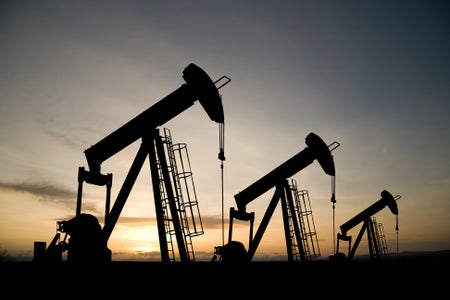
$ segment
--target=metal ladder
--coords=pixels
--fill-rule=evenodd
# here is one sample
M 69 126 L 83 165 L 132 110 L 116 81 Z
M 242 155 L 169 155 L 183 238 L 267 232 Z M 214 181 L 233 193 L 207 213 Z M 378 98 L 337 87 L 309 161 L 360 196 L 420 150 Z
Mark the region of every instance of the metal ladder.
M 376 223 L 377 227 L 377 233 L 379 244 L 379 248 L 381 253 L 385 259 L 388 259 L 389 257 L 389 253 L 385 237 L 384 228 L 382 223 Z
M 373 259 L 375 258 L 379 260 L 384 260 L 388 258 L 387 246 L 383 229 L 382 223 L 377 223 L 376 218 L 372 216 L 371 221 L 371 226 L 368 226 L 368 234 L 373 238 L 369 239 L 369 243 L 371 258 Z
M 192 241 L 192 237 L 200 235 L 204 233 L 200 215 L 196 193 L 188 154 L 186 143 L 172 143 L 172 137 L 169 129 L 164 128 L 164 137 L 162 141 L 165 145 L 168 158 L 168 169 L 171 174 L 175 193 L 175 200 L 180 219 L 182 229 L 187 252 L 190 261 L 195 261 L 195 255 Z M 170 227 L 166 227 L 168 236 L 168 242 L 173 250 L 172 237 L 175 233 Z M 167 203 L 162 205 L 167 209 Z
M 320 251 L 316 232 L 310 204 L 309 194 L 307 190 L 298 190 L 297 183 L 294 179 L 291 179 L 290 188 L 294 201 L 294 206 L 293 210 L 289 210 L 290 237 L 293 242 L 292 245 L 292 252 L 295 260 L 300 261 L 301 257 L 299 250 L 298 252 L 299 247 L 298 243 L 302 243 L 302 245 L 306 259 L 310 260 L 314 257 L 320 256 Z M 294 213 L 298 216 L 297 217 L 301 234 L 301 241 L 296 241 L 295 236 L 295 232 L 293 228 L 292 214 Z
M 169 198 L 166 193 L 164 182 L 164 178 L 162 170 L 162 166 L 160 161 L 161 160 L 157 159 L 158 172 L 158 176 L 160 196 L 162 207 L 163 217 L 167 243 L 167 249 L 169 257 L 169 261 L 174 262 L 175 260 L 175 254 L 173 242 L 174 230 L 172 226 L 172 220 L 169 207 Z

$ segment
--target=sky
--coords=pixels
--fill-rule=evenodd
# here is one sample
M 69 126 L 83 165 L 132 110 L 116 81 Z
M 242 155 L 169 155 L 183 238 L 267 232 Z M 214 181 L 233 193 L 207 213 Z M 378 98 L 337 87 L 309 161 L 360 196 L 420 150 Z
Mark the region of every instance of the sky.
M 450 249 L 450 119 L 450 6 L 448 1 L 233 1 L 49 1 L 1 1 L 0 46 L 0 247 L 10 257 L 27 260 L 32 257 L 36 240 L 50 243 L 56 232 L 57 222 L 75 217 L 79 167 L 88 167 L 84 151 L 183 85 L 182 71 L 192 62 L 203 69 L 213 81 L 226 75 L 231 81 L 219 90 L 224 108 L 224 161 L 219 160 L 219 125 L 210 119 L 198 101 L 160 127 L 169 129 L 173 142 L 186 143 L 204 234 L 192 238 L 196 259 L 208 261 L 213 258 L 215 247 L 227 243 L 229 228 L 229 210 L 236 207 L 235 195 L 304 149 L 306 136 L 314 132 L 328 145 L 339 144 L 332 152 L 335 166 L 335 206 L 331 201 L 333 178 L 325 173 L 316 160 L 289 178 L 308 193 L 319 257 L 325 259 L 334 254 L 340 226 L 379 200 L 384 189 L 397 198 L 398 217 L 386 207 L 373 216 L 383 229 L 388 251 L 392 255 L 413 251 L 437 251 Z M 141 171 L 108 242 L 114 260 L 160 260 L 150 169 L 147 162 Z M 287 260 L 282 214 L 278 204 L 253 259 Z M 112 196 L 113 202 L 141 144 L 139 139 L 102 164 L 102 173 L 113 173 Z M 105 207 L 105 187 L 84 184 L 82 212 L 97 216 L 101 225 Z M 247 212 L 255 212 L 255 232 L 274 193 L 272 189 L 247 204 Z M 249 227 L 248 222 L 234 221 L 233 238 L 248 247 Z M 367 238 L 363 237 L 356 254 L 368 254 Z M 360 229 L 358 224 L 348 234 L 356 237 Z

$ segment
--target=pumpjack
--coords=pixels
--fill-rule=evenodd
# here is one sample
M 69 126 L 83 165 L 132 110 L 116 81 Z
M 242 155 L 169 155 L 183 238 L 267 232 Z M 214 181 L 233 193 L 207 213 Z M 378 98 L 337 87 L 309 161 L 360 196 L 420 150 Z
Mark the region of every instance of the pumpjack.
M 335 174 L 335 168 L 334 161 L 331 151 L 338 147 L 340 143 L 334 142 L 328 146 L 325 143 L 319 136 L 314 133 L 310 133 L 305 140 L 307 147 L 234 196 L 237 208 L 231 207 L 230 212 L 228 243 L 222 246 L 215 247 L 215 253 L 212 262 L 235 263 L 250 262 L 253 258 L 270 220 L 278 203 L 281 202 L 282 213 L 283 217 L 286 245 L 288 256 L 288 261 L 293 261 L 294 253 L 293 249 L 297 248 L 302 261 L 305 260 L 305 250 L 301 242 L 303 238 L 301 234 L 301 225 L 297 215 L 288 179 L 290 177 L 312 164 L 317 159 L 324 172 L 334 178 Z M 246 205 L 273 188 L 275 188 L 273 196 L 257 230 L 253 237 L 253 228 L 255 215 L 254 212 L 246 212 Z M 235 219 L 250 222 L 250 230 L 248 246 L 248 251 L 242 242 L 236 241 L 232 239 L 233 221 Z M 333 206 L 336 201 L 333 190 L 332 197 Z M 297 245 L 293 245 L 293 241 L 297 241 Z
M 387 206 L 394 215 L 398 216 L 398 207 L 396 201 L 401 197 L 398 195 L 394 197 L 390 192 L 383 190 L 381 193 L 381 198 L 376 202 L 346 222 L 340 226 L 341 232 L 337 234 L 337 242 L 336 253 L 330 257 L 330 260 L 341 261 L 351 261 L 354 257 L 355 253 L 364 234 L 367 232 L 367 236 L 369 249 L 370 259 L 373 260 L 381 260 L 381 249 L 377 233 L 377 229 L 373 220 L 373 216 Z M 352 236 L 348 235 L 348 231 L 362 223 L 362 226 L 352 247 Z M 347 256 L 343 253 L 339 251 L 339 241 L 348 241 L 348 254 Z M 398 225 L 397 223 L 396 229 L 398 229 Z
M 170 252 L 174 250 L 169 248 L 167 238 L 168 222 L 171 222 L 171 234 L 175 233 L 181 262 L 191 261 L 186 239 L 183 232 L 183 221 L 181 211 L 186 208 L 176 201 L 176 187 L 171 176 L 164 146 L 164 139 L 161 135 L 158 128 L 190 107 L 198 100 L 212 121 L 219 123 L 220 134 L 223 132 L 224 114 L 221 96 L 217 91 L 231 80 L 224 76 L 213 82 L 207 73 L 195 64 L 189 64 L 183 71 L 184 84 L 173 92 L 89 148 L 84 151 L 89 170 L 79 166 L 78 175 L 78 189 L 76 215 L 71 220 L 57 222 L 58 227 L 56 234 L 46 251 L 44 258 L 57 261 L 61 259 L 61 253 L 67 250 L 67 261 L 81 263 L 107 262 L 111 260 L 111 252 L 107 246 L 108 240 L 117 222 L 133 186 L 147 156 L 149 157 L 161 254 L 161 258 L 164 263 L 170 261 Z M 112 174 L 101 174 L 101 167 L 102 163 L 138 139 L 142 142 L 123 184 L 111 209 L 110 205 Z M 103 228 L 95 216 L 81 212 L 82 204 L 82 191 L 84 182 L 100 186 L 106 186 L 106 200 L 104 222 Z M 224 160 L 223 148 L 220 148 L 219 159 Z M 60 238 L 65 233 L 64 239 Z

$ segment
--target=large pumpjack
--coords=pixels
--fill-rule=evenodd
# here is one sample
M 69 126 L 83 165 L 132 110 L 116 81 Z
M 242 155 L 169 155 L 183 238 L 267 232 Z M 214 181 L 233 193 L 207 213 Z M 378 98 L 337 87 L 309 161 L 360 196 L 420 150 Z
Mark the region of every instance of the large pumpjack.
M 229 77 L 224 76 L 213 82 L 204 70 L 194 64 L 189 64 L 183 71 L 184 84 L 173 92 L 97 143 L 84 151 L 89 168 L 80 167 L 78 171 L 78 190 L 76 214 L 71 220 L 58 222 L 57 233 L 47 249 L 38 255 L 35 252 L 35 260 L 46 260 L 57 261 L 61 260 L 62 252 L 68 250 L 66 261 L 80 263 L 107 262 L 111 260 L 111 252 L 108 248 L 107 243 L 147 156 L 149 157 L 155 204 L 162 262 L 166 262 L 171 260 L 172 249 L 168 247 L 167 233 L 169 224 L 171 233 L 176 236 L 179 256 L 182 262 L 190 261 L 191 257 L 184 232 L 183 215 L 186 206 L 179 203 L 177 196 L 177 191 L 167 158 L 167 135 L 161 135 L 158 128 L 193 105 L 198 100 L 212 121 L 220 124 L 219 130 L 222 137 L 224 118 L 222 102 L 218 90 L 230 81 Z M 101 166 L 103 162 L 139 139 L 143 140 L 141 145 L 114 203 L 110 210 L 110 205 L 112 174 L 101 174 Z M 83 183 L 87 183 L 106 187 L 106 200 L 104 222 L 103 228 L 96 217 L 90 214 L 82 213 L 82 197 Z M 223 148 L 220 148 L 219 159 L 224 160 Z

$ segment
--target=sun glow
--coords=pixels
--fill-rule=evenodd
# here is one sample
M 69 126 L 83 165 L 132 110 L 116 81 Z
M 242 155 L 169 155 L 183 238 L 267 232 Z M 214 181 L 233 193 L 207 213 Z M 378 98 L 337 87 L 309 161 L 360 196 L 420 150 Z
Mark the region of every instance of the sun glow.
M 149 253 L 153 252 L 153 249 L 150 247 L 136 247 L 132 248 L 133 253 L 134 252 L 141 253 Z
M 113 252 L 122 253 L 129 253 L 130 255 L 137 254 L 139 255 L 152 253 L 157 249 L 159 244 L 158 235 L 155 227 L 153 226 L 144 225 L 138 226 L 126 226 L 122 225 L 116 227 L 109 242 L 109 247 Z

